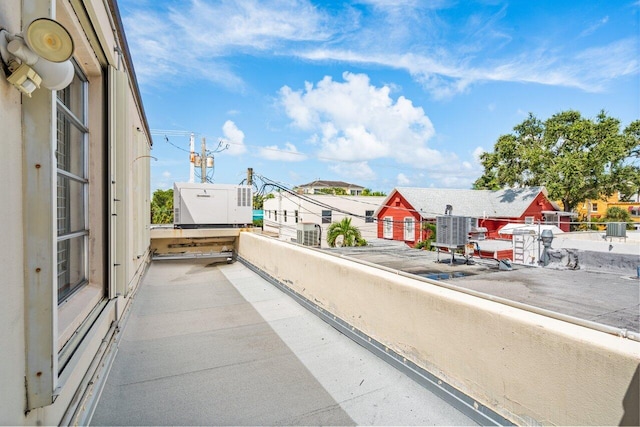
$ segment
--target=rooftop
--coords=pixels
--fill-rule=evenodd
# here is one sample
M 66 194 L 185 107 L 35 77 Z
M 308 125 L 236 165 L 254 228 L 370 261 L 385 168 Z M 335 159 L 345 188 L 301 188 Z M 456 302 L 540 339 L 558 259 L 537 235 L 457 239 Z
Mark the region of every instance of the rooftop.
M 446 425 L 470 425 L 474 422 L 434 394 L 328 325 L 289 297 L 241 264 L 210 264 L 206 259 L 153 262 L 138 292 L 119 344 L 119 349 L 91 422 L 95 425 Z

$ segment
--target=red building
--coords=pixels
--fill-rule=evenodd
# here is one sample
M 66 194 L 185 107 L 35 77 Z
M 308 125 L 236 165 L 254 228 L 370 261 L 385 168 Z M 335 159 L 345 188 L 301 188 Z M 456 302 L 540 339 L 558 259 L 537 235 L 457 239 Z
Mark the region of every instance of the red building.
M 428 237 L 428 230 L 423 230 L 422 222 L 435 222 L 437 216 L 444 215 L 446 211 L 454 215 L 478 218 L 478 226 L 487 228 L 486 239 L 497 238 L 499 229 L 509 223 L 534 224 L 541 222 L 558 226 L 562 231 L 569 231 L 570 214 L 562 212 L 558 205 L 548 199 L 544 187 L 534 187 L 493 191 L 482 190 L 417 188 L 399 187 L 392 191 L 375 214 L 378 221 L 378 238 L 403 241 L 412 246 Z

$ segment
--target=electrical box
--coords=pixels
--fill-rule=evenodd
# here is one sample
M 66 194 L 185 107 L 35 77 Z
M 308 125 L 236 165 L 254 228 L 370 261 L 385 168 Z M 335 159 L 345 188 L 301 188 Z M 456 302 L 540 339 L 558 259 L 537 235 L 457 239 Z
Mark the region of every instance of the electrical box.
M 210 228 L 243 227 L 252 224 L 253 215 L 252 188 L 246 185 L 214 184 L 202 183 L 174 183 L 174 228 Z

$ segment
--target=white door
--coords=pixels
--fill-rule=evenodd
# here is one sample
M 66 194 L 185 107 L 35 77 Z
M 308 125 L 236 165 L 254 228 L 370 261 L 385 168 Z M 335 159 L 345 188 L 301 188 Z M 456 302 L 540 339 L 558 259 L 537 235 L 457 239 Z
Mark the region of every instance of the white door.
M 415 223 L 413 222 L 416 220 L 412 217 L 408 217 L 404 219 L 404 240 L 407 241 L 414 241 L 415 239 Z

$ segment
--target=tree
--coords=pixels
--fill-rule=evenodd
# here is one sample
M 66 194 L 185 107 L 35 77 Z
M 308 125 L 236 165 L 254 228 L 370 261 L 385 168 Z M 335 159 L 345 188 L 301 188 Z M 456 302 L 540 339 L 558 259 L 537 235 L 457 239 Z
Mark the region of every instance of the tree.
M 330 247 L 335 247 L 339 237 L 342 237 L 342 242 L 341 246 L 345 247 L 349 246 L 360 246 L 363 240 L 359 229 L 351 224 L 351 218 L 344 218 L 339 222 L 332 223 L 327 230 L 327 242 Z
M 379 191 L 372 191 L 372 190 L 368 188 L 364 188 L 366 189 L 363 189 L 361 195 L 364 196 L 383 196 L 383 197 L 387 195 L 386 193 Z
M 258 210 L 262 210 L 264 205 L 264 201 L 266 200 L 275 198 L 275 196 L 271 193 L 268 194 L 264 196 L 258 193 L 255 193 L 253 197 L 253 209 Z
M 597 199 L 632 187 L 637 179 L 639 167 L 633 163 L 634 156 L 638 157 L 640 136 L 640 121 L 634 121 L 621 133 L 619 120 L 608 116 L 602 110 L 594 120 L 581 117 L 579 112 L 570 110 L 556 114 L 543 122 L 530 113 L 527 119 L 513 128 L 513 133 L 499 137 L 492 152 L 485 152 L 481 156 L 484 173 L 473 185 L 475 189 L 490 189 L 495 190 L 508 186 L 545 186 L 551 199 L 562 201 L 565 211 L 572 211 L 578 203 L 591 199 Z
M 151 220 L 152 224 L 168 224 L 173 223 L 173 189 L 162 190 L 158 189 L 153 194 L 151 205 Z

